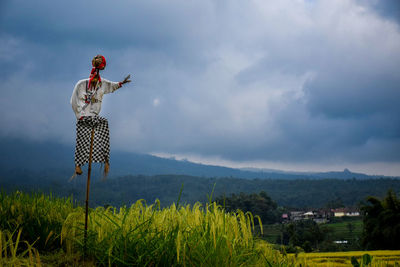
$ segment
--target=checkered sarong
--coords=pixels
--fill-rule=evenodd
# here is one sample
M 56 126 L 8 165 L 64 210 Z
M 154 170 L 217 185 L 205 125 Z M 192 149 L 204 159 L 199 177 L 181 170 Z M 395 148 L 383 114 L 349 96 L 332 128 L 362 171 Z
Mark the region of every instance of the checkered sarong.
M 89 162 L 89 158 L 92 128 L 94 127 L 95 130 L 92 157 L 92 162 L 109 162 L 109 153 L 110 149 L 109 138 L 109 132 L 108 123 L 107 119 L 97 116 L 87 116 L 77 121 L 76 126 L 76 137 L 75 160 L 75 165 L 81 166 Z

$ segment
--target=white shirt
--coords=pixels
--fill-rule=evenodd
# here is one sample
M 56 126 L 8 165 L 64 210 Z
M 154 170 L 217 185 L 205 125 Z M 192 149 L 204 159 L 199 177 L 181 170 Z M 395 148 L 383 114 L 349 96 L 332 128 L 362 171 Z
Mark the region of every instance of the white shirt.
M 120 88 L 119 82 L 112 82 L 108 80 L 101 78 L 101 83 L 97 82 L 96 88 L 91 90 L 87 89 L 87 85 L 90 79 L 84 79 L 77 82 L 73 91 L 70 102 L 73 110 L 78 120 L 83 116 L 94 116 L 98 115 L 101 109 L 101 105 L 103 96 L 105 94 L 111 93 Z

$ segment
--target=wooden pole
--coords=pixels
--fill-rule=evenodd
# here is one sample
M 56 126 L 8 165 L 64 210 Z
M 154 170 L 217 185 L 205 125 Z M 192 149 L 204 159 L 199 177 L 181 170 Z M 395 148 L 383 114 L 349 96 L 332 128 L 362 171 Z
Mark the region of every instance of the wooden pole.
M 91 137 L 90 150 L 89 154 L 88 171 L 87 185 L 86 196 L 86 202 L 85 217 L 85 221 L 84 240 L 84 257 L 86 256 L 87 236 L 88 216 L 88 209 L 89 197 L 90 181 L 91 171 L 92 155 L 93 151 L 94 135 L 94 127 L 92 128 Z

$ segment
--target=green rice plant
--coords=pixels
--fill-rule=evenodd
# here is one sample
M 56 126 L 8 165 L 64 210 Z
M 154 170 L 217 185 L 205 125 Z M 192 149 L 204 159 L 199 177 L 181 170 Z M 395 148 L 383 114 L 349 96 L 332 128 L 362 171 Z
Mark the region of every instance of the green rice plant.
M 360 251 L 338 252 L 309 253 L 299 253 L 297 256 L 289 254 L 289 258 L 295 258 L 296 266 L 298 266 L 301 264 L 304 266 L 317 266 L 315 267 L 324 266 L 375 266 L 379 267 L 388 266 L 400 266 L 400 251 L 390 251 Z
M 0 236 L 1 266 L 67 266 L 95 265 L 104 266 L 285 266 L 288 260 L 261 240 L 254 239 L 254 219 L 252 213 L 244 213 L 239 210 L 234 213 L 226 213 L 224 209 L 211 201 L 204 206 L 199 203 L 184 206 L 173 204 L 166 208 L 162 208 L 158 199 L 153 205 L 148 205 L 141 199 L 130 207 L 112 208 L 113 207 L 90 209 L 86 259 L 82 258 L 84 246 L 84 208 L 75 206 L 72 199 L 55 198 L 41 194 L 25 194 L 18 191 L 9 195 L 0 193 Z M 258 221 L 262 231 L 261 219 L 257 216 Z M 39 258 L 39 248 L 43 253 Z
M 20 229 L 18 232 L 0 231 L 0 266 L 41 266 L 40 256 L 37 250 L 33 248 L 33 244 L 29 244 L 29 242 L 25 241 L 23 242 L 27 248 L 19 253 L 20 249 L 21 239 L 21 234 L 22 230 Z
M 44 250 L 48 251 L 60 248 L 60 234 L 62 225 L 68 214 L 75 210 L 75 207 L 72 198 L 56 198 L 51 195 L 38 194 L 28 194 L 17 191 L 7 196 L 4 192 L 0 192 L 0 230 L 14 231 L 16 229 L 23 229 L 21 236 L 21 240 L 29 242 L 30 244 L 35 243 L 36 248 L 40 250 Z
M 39 194 L 30 195 L 19 192 L 10 195 L 0 194 L 0 266 L 210 266 L 351 266 L 351 258 L 354 257 L 357 262 L 370 266 L 400 266 L 400 251 L 368 251 L 369 257 L 362 251 L 327 253 L 310 253 L 288 254 L 281 252 L 272 245 L 260 239 L 255 238 L 256 227 L 253 220 L 257 219 L 262 233 L 262 224 L 260 217 L 239 211 L 228 213 L 209 198 L 209 202 L 204 205 L 197 203 L 192 206 L 172 205 L 162 209 L 159 200 L 149 206 L 141 199 L 130 207 L 112 208 L 98 208 L 90 210 L 87 246 L 87 257 L 83 259 L 84 208 L 76 207 L 71 199 L 56 198 Z M 38 248 L 42 249 L 40 257 Z
M 166 208 L 161 208 L 159 200 L 148 206 L 143 200 L 139 200 L 129 208 L 123 207 L 119 209 L 107 208 L 96 208 L 90 212 L 88 227 L 87 255 L 95 259 L 98 264 L 104 266 L 226 266 L 264 266 L 268 263 L 277 266 L 283 266 L 284 258 L 279 252 L 273 253 L 270 247 L 266 253 L 260 245 L 266 242 L 253 239 L 254 224 L 252 214 L 239 211 L 235 213 L 227 213 L 215 203 L 209 203 L 203 206 L 199 203 L 178 207 L 174 204 Z M 62 241 L 66 246 L 68 254 L 78 249 L 83 253 L 83 236 L 84 214 L 82 210 L 77 210 L 68 216 L 63 226 L 61 234 Z

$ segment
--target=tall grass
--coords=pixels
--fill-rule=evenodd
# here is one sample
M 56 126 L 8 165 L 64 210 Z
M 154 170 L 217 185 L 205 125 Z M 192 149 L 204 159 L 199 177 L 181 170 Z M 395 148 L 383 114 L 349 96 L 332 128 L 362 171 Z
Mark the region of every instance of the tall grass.
M 90 213 L 89 218 L 87 253 L 102 265 L 116 266 L 120 265 L 139 266 L 234 266 L 264 265 L 267 261 L 256 247 L 256 241 L 253 237 L 254 223 L 252 214 L 239 211 L 235 213 L 227 213 L 215 203 L 207 204 L 203 206 L 197 202 L 192 208 L 190 205 L 178 207 L 174 204 L 161 210 L 159 201 L 152 205 L 146 205 L 143 200 L 139 200 L 129 208 L 111 209 L 97 208 Z M 61 236 L 68 250 L 83 249 L 83 230 L 84 214 L 81 210 L 70 214 L 64 223 Z
M 252 214 L 239 211 L 235 213 L 226 213 L 223 208 L 214 203 L 179 206 L 173 204 L 166 208 L 161 208 L 158 200 L 152 205 L 147 205 L 142 199 L 130 207 L 114 208 L 97 208 L 90 211 L 86 263 L 91 262 L 101 266 L 234 266 L 265 265 L 267 261 L 265 255 L 257 244 L 262 241 L 253 239 L 254 221 Z M 25 194 L 18 191 L 9 195 L 0 193 L 0 222 L 2 258 L 17 262 L 21 265 L 20 256 L 29 259 L 57 262 L 55 255 L 64 262 L 82 262 L 83 248 L 84 208 L 75 205 L 71 198 L 64 199 L 42 194 Z M 28 266 L 40 266 L 40 263 L 27 262 Z M 44 254 L 40 258 L 38 251 Z
M 90 210 L 86 258 L 83 259 L 84 208 L 74 205 L 72 198 L 62 199 L 40 194 L 28 195 L 17 191 L 10 195 L 0 194 L 0 266 L 151 266 L 348 266 L 353 255 L 359 262 L 361 255 L 354 252 L 346 254 L 335 253 L 327 254 L 312 254 L 285 255 L 276 250 L 268 243 L 254 237 L 255 230 L 254 219 L 259 220 L 260 231 L 262 227 L 260 218 L 239 210 L 233 213 L 226 213 L 224 209 L 215 203 L 189 205 L 183 206 L 173 204 L 161 209 L 159 200 L 149 206 L 141 199 L 130 207 L 114 208 L 98 208 Z M 367 252 L 372 255 L 372 266 L 382 266 L 399 263 L 400 251 L 393 254 Z
M 74 206 L 73 198 L 57 198 L 51 195 L 37 194 L 27 194 L 17 191 L 8 195 L 3 192 L 0 193 L 0 230 L 12 232 L 16 230 L 22 229 L 21 239 L 31 244 L 35 243 L 35 247 L 40 250 L 50 251 L 60 247 L 60 236 L 62 225 L 70 212 L 77 210 Z
M 16 231 L 12 232 L 0 230 L 0 266 L 41 266 L 41 263 L 38 251 L 34 247 L 33 249 L 33 244 L 29 244 L 29 242 L 25 241 L 21 242 L 21 235 L 22 231 L 21 228 L 18 232 Z M 20 248 L 21 243 L 26 244 L 26 249 L 21 252 Z

